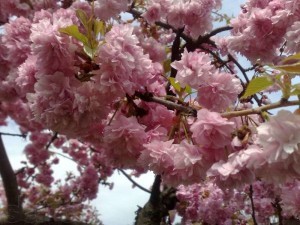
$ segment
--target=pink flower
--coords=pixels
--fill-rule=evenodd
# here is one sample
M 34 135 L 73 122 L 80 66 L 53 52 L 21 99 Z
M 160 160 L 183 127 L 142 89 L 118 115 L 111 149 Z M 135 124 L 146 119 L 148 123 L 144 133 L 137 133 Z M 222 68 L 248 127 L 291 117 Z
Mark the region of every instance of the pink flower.
M 48 18 L 47 14 L 45 14 L 47 17 L 32 25 L 30 39 L 32 42 L 32 52 L 37 58 L 37 68 L 41 74 L 51 74 L 57 71 L 62 71 L 67 74 L 69 73 L 74 74 L 73 70 L 73 66 L 76 48 L 78 47 L 75 43 L 75 41 L 68 36 L 60 33 L 59 28 L 65 27 L 74 24 L 75 11 L 61 9 L 56 12 L 53 16 L 53 18 Z
M 20 64 L 24 62 L 30 53 L 30 42 L 29 38 L 31 31 L 30 32 L 31 24 L 31 23 L 29 19 L 22 17 L 16 19 L 5 25 L 5 31 L 3 37 L 2 35 L 2 40 L 3 44 L 6 48 L 7 53 L 6 60 L 10 62 L 11 67 L 16 67 L 20 65 Z
M 212 111 L 216 111 L 218 112 L 223 111 L 230 106 L 237 100 L 238 96 L 243 89 L 241 85 L 240 80 L 233 75 L 228 73 L 216 72 L 210 76 L 205 83 L 201 84 L 198 89 L 198 102 L 204 107 Z
M 25 62 L 21 65 L 18 68 L 18 77 L 16 78 L 16 82 L 17 86 L 16 89 L 20 97 L 24 97 L 25 98 L 27 93 L 31 93 L 34 92 L 34 85 L 36 81 L 35 75 L 37 71 L 36 66 L 36 62 L 37 60 L 35 56 L 29 56 Z
M 215 67 L 211 64 L 211 60 L 208 54 L 207 54 L 200 52 L 194 51 L 196 52 L 189 52 L 185 49 L 181 59 L 180 61 L 176 61 L 171 64 L 171 66 L 177 70 L 176 80 L 179 81 L 182 86 L 190 85 L 191 87 L 196 89 L 208 79 L 209 75 L 210 75 L 215 72 Z
M 276 116 L 271 117 L 270 121 L 260 125 L 257 129 L 258 131 L 258 138 L 257 143 L 261 145 L 264 151 L 268 163 L 280 162 L 286 160 L 291 157 L 297 157 L 300 153 L 299 142 L 300 144 L 300 116 L 294 114 L 289 111 L 285 110 L 280 110 Z
M 176 145 L 173 144 L 173 140 L 165 141 L 164 141 L 155 140 L 147 144 L 144 144 L 144 149 L 139 159 L 139 164 L 145 168 L 149 168 L 153 171 L 158 174 L 168 174 L 172 172 L 174 168 L 173 159 L 172 155 L 176 152 Z
M 154 3 L 147 7 L 147 8 L 146 12 L 142 14 L 142 15 L 149 24 L 154 24 L 155 22 L 160 20 L 161 14 L 161 5 L 157 3 Z
M 219 148 L 223 149 L 231 143 L 231 134 L 234 130 L 234 123 L 230 122 L 226 119 L 221 117 L 221 115 L 215 112 L 211 112 L 206 109 L 202 109 L 198 111 L 196 121 L 192 124 L 190 129 L 193 133 L 192 136 L 195 142 L 199 145 L 206 148 L 214 148 L 218 149 Z
M 11 16 L 22 16 L 26 17 L 31 12 L 30 7 L 28 4 L 19 0 L 10 0 L 6 1 L 0 1 L 0 23 L 4 23 L 8 22 Z
M 145 91 L 146 87 L 150 85 L 158 79 L 158 75 L 154 66 L 148 55 L 144 54 L 142 47 L 139 46 L 138 38 L 133 33 L 133 27 L 126 25 L 115 25 L 108 34 L 107 32 L 105 39 L 106 43 L 100 48 L 98 58 L 95 60 L 99 61 L 100 67 L 100 75 L 95 77 L 100 86 L 103 93 L 110 96 L 120 97 L 126 94 L 133 95 L 136 91 L 143 92 Z
M 130 168 L 135 169 L 137 166 L 136 161 L 140 155 L 144 148 L 143 145 L 146 142 L 147 136 L 145 132 L 145 126 L 139 124 L 135 117 L 130 117 L 128 118 L 119 113 L 114 119 L 110 125 L 105 127 L 103 136 L 104 148 L 104 152 L 111 161 L 113 165 L 118 166 L 124 168 Z
M 79 187 L 82 191 L 83 189 L 83 194 L 87 199 L 91 200 L 97 197 L 99 182 L 99 176 L 95 167 L 91 165 L 90 165 L 86 167 L 79 180 Z
M 175 28 L 178 29 L 183 28 L 184 26 L 185 6 L 184 1 L 180 0 L 181 1 L 176 1 L 175 4 L 172 4 L 169 10 L 166 18 L 168 23 L 169 24 Z
M 94 2 L 95 6 L 94 7 L 95 15 L 102 20 L 106 21 L 107 20 L 111 18 L 115 18 L 118 15 L 123 11 L 126 11 L 128 8 L 128 1 L 126 0 L 98 0 Z
M 186 4 L 185 8 L 184 24 L 186 25 L 185 29 L 190 36 L 195 39 L 199 37 L 199 35 L 203 35 L 206 32 L 210 31 L 212 28 L 212 19 L 211 12 L 214 7 L 214 1 L 210 0 L 202 0 L 200 1 L 191 1 L 187 4 Z
M 292 26 L 287 29 L 286 38 L 287 43 L 286 46 L 286 52 L 291 53 L 299 52 L 300 48 L 300 22 L 298 21 L 296 21 Z
M 282 190 L 281 197 L 280 195 L 282 207 L 284 211 L 284 213 L 291 217 L 294 216 L 299 217 L 300 215 L 299 211 L 300 209 L 300 181 L 298 180 L 294 180 L 293 182 L 283 185 Z

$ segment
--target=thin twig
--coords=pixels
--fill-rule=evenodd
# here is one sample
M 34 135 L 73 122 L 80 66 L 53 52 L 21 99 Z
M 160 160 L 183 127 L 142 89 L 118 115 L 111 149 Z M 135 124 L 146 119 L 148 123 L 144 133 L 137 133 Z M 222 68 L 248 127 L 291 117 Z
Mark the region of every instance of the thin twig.
M 277 197 L 276 196 L 275 203 L 272 203 L 272 204 L 275 209 L 278 216 L 279 222 L 278 220 L 279 224 L 279 225 L 283 225 L 282 209 L 280 203 L 280 199 Z
M 250 186 L 249 195 L 251 203 L 252 213 L 253 224 L 256 225 L 258 225 L 256 220 L 255 213 L 255 209 L 253 197 L 253 188 L 251 184 Z
M 140 185 L 129 176 L 124 170 L 120 169 L 117 170 L 119 171 L 131 182 L 137 187 L 146 192 L 150 194 L 151 194 L 151 191 L 147 189 Z
M 12 133 L 0 132 L 0 135 L 10 136 L 14 136 L 19 137 L 26 138 L 26 134 L 16 134 Z
M 298 105 L 300 104 L 300 100 L 294 100 L 292 101 L 278 101 L 278 102 L 251 109 L 230 112 L 222 113 L 221 116 L 225 118 L 230 118 L 234 117 L 243 116 L 254 114 L 260 114 L 263 112 L 273 109 L 290 106 Z
M 50 145 L 55 141 L 58 136 L 58 134 L 56 131 L 46 146 L 46 149 L 49 149 Z

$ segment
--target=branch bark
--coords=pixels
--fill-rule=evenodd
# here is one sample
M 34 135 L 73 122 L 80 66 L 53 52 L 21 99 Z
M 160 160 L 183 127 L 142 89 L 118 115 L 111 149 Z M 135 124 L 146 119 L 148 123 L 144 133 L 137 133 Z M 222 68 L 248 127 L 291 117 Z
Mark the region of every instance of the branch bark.
M 167 224 L 166 222 L 166 218 L 167 218 L 169 214 L 169 210 L 173 210 L 175 207 L 177 201 L 178 201 L 176 197 L 176 190 L 173 188 L 165 188 L 165 190 L 161 192 L 160 190 L 161 182 L 161 176 L 157 175 L 153 184 L 153 185 L 150 197 L 148 201 L 143 208 L 139 208 L 137 212 L 136 220 L 135 225 L 158 225 Z
M 17 224 L 25 224 L 21 222 L 24 221 L 24 215 L 22 207 L 22 203 L 20 199 L 20 195 L 16 178 L 8 157 L 2 140 L 2 136 L 0 134 L 0 172 L 4 188 L 7 201 L 7 210 L 8 220 L 7 218 L 8 223 Z

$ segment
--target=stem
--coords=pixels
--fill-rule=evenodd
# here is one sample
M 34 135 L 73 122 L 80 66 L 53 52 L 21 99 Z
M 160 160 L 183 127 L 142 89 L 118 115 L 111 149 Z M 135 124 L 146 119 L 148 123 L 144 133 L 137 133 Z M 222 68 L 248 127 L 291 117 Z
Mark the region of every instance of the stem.
M 24 217 L 21 200 L 20 199 L 20 195 L 16 178 L 8 157 L 2 140 L 2 136 L 0 134 L 0 172 L 4 188 L 7 201 L 7 205 L 8 223 L 17 223 L 23 221 L 24 221 Z
M 253 198 L 253 188 L 251 184 L 250 186 L 249 197 L 250 197 L 252 212 L 252 217 L 254 225 L 258 225 L 256 220 L 255 213 L 255 208 Z
M 235 111 L 226 113 L 221 113 L 222 117 L 227 118 L 237 117 L 240 116 L 244 116 L 252 114 L 260 114 L 265 111 L 273 109 L 278 108 L 289 106 L 299 105 L 300 104 L 300 100 L 294 100 L 292 101 L 280 101 L 272 104 L 266 105 L 259 107 L 251 109 L 243 110 L 239 111 Z
M 24 134 L 16 134 L 12 133 L 0 132 L 0 135 L 11 136 L 19 137 L 26 138 L 26 135 Z
M 136 93 L 136 96 L 143 100 L 143 101 L 150 102 L 155 102 L 165 106 L 170 109 L 174 109 L 185 113 L 192 116 L 196 117 L 197 115 L 197 110 L 191 107 L 181 105 L 161 98 L 146 94 Z
M 275 209 L 278 216 L 279 222 L 278 220 L 279 224 L 279 225 L 283 225 L 282 209 L 280 203 L 280 199 L 277 197 L 276 196 L 275 203 L 272 203 L 272 204 Z
M 144 191 L 148 193 L 151 193 L 149 190 L 140 185 L 129 176 L 124 170 L 120 169 L 118 169 L 125 177 L 137 187 Z

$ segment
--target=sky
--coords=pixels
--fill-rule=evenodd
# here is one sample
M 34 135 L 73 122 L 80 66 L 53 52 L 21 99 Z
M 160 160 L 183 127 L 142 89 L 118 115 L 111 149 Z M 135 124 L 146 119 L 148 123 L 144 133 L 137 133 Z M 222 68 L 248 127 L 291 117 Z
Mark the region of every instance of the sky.
M 135 213 L 139 206 L 143 206 L 147 201 L 149 197 L 149 194 L 137 188 L 133 188 L 131 182 L 121 174 L 115 173 L 108 181 L 114 182 L 114 186 L 113 190 L 109 190 L 108 187 L 100 186 L 99 189 L 98 198 L 91 203 L 99 210 L 100 218 L 105 225 L 131 225 L 134 223 Z M 18 169 L 22 166 L 21 161 L 25 159 L 25 155 L 23 153 L 23 149 L 26 143 L 22 138 L 5 136 L 4 141 L 10 160 L 14 169 Z M 229 16 L 238 14 L 239 7 L 245 0 L 223 0 L 223 7 L 222 12 L 226 12 Z M 154 179 L 154 174 L 150 173 L 141 176 L 137 179 L 138 183 L 147 188 L 150 188 Z M 63 167 L 76 172 L 76 167 L 75 163 L 60 156 L 60 165 L 64 165 Z M 17 126 L 10 121 L 8 127 L 0 127 L 0 131 L 11 133 L 19 133 Z M 65 173 L 60 166 L 54 168 L 54 173 L 56 177 L 64 177 Z

